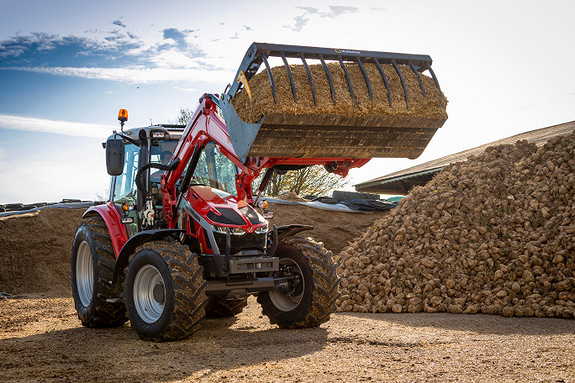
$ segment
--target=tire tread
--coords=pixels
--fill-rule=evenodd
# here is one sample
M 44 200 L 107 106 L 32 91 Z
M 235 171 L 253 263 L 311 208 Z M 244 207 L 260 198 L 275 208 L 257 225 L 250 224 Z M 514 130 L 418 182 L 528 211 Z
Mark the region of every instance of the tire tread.
M 84 326 L 93 328 L 106 327 L 114 327 L 123 325 L 127 320 L 125 304 L 123 299 L 119 299 L 114 302 L 108 302 L 107 299 L 112 298 L 113 294 L 109 281 L 111 281 L 115 263 L 115 256 L 110 236 L 104 221 L 101 216 L 97 215 L 84 217 L 75 235 L 82 233 L 90 237 L 89 245 L 93 256 L 97 257 L 96 265 L 99 277 L 95 285 L 96 291 L 95 299 L 92 303 L 92 309 L 83 314 L 80 311 L 79 302 L 76 302 L 76 308 L 78 312 L 78 316 Z M 72 274 L 76 271 L 72 269 Z

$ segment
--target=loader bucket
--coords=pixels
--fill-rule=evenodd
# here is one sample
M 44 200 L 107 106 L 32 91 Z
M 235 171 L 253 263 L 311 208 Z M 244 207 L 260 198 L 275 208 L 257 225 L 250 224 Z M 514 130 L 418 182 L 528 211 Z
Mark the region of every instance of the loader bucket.
M 237 157 L 360 158 L 382 157 L 417 158 L 423 151 L 437 130 L 447 119 L 445 100 L 431 66 L 430 56 L 255 43 L 248 50 L 237 72 L 235 80 L 221 96 L 220 105 Z M 281 65 L 272 67 L 268 61 L 273 57 L 281 58 Z M 266 69 L 258 73 L 262 62 Z M 426 70 L 430 73 L 430 77 L 423 74 Z

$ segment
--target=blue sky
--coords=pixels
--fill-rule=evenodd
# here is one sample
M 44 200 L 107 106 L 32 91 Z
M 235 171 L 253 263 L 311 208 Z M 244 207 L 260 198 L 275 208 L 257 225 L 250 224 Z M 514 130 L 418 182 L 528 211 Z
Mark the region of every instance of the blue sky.
M 380 51 L 429 54 L 434 60 L 433 68 L 449 101 L 449 119 L 436 135 L 424 154 L 417 160 L 378 159 L 351 173 L 351 183 L 357 183 L 445 155 L 518 133 L 575 119 L 575 76 L 568 68 L 574 57 L 572 46 L 575 26 L 571 19 L 575 6 L 572 1 L 481 1 L 444 0 L 318 1 L 314 2 L 288 1 L 199 2 L 195 1 L 100 1 L 96 2 L 1 0 L 0 22 L 0 171 L 0 203 L 54 201 L 69 198 L 93 199 L 107 194 L 108 182 L 101 143 L 116 126 L 117 109 L 127 108 L 130 114 L 129 127 L 174 121 L 180 108 L 195 108 L 200 94 L 222 92 L 233 76 L 247 48 L 253 41 Z

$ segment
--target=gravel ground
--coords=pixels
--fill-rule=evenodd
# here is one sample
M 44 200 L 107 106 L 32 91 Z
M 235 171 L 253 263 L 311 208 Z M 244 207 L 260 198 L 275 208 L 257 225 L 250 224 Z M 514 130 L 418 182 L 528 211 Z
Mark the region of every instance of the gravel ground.
M 421 381 L 575 382 L 575 320 L 540 318 L 505 318 L 500 316 L 437 314 L 372 314 L 342 313 L 334 314 L 329 322 L 316 329 L 298 330 L 282 330 L 269 323 L 252 297 L 243 313 L 234 318 L 204 320 L 201 330 L 189 340 L 169 343 L 153 343 L 141 341 L 128 325 L 111 329 L 84 329 L 76 317 L 71 298 L 22 298 L 0 300 L 0 380 L 12 382 L 46 381 L 53 382 L 85 381 L 112 382 L 234 382 L 243 381 L 256 382 Z

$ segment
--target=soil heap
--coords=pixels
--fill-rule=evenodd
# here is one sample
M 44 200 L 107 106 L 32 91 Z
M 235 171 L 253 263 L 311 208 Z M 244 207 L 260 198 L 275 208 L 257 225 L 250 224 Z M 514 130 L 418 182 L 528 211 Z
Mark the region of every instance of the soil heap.
M 60 208 L 46 208 L 27 213 L 4 217 L 0 217 L 0 292 L 5 292 L 12 295 L 29 294 L 43 294 L 61 296 L 71 296 L 70 279 L 70 253 L 75 232 L 85 208 L 80 209 Z
M 566 136 L 553 138 L 540 148 L 525 141 L 488 148 L 482 155 L 448 166 L 424 187 L 418 187 L 394 209 L 340 254 L 341 298 L 337 303 L 339 311 L 372 312 L 436 312 L 501 314 L 507 316 L 537 316 L 572 318 L 575 314 L 575 133 Z

